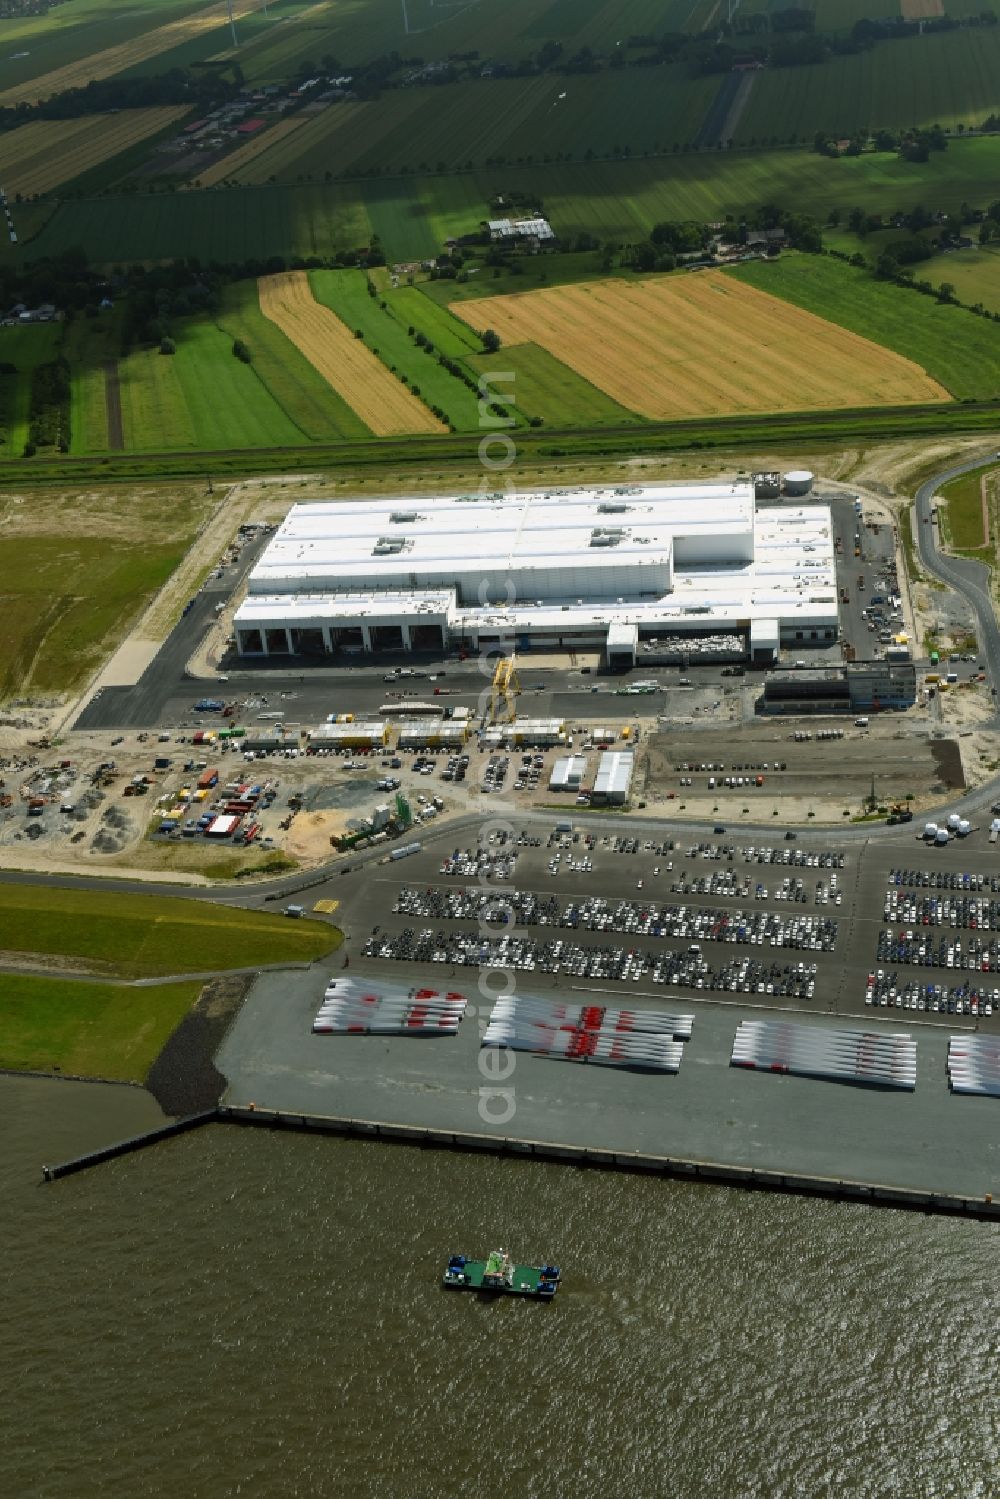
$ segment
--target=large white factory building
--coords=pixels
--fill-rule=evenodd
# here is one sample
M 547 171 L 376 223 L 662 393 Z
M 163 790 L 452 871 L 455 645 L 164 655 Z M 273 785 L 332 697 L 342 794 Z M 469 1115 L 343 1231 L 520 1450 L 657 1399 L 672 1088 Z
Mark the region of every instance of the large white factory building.
M 780 643 L 828 643 L 838 636 L 838 607 L 831 516 L 825 505 L 757 508 L 751 481 L 722 481 L 696 485 L 636 485 L 536 493 L 494 494 L 294 505 L 249 577 L 248 592 L 235 617 L 236 649 L 244 656 L 440 650 L 463 645 L 471 651 L 497 642 L 510 649 L 600 647 L 621 664 L 635 659 L 638 644 L 666 636 L 732 633 L 743 635 L 750 655 L 770 660 Z

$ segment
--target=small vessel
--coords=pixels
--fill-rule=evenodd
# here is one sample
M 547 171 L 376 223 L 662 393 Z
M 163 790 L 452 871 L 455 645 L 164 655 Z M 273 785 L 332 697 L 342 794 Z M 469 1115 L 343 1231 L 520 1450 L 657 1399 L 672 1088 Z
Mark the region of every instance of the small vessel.
M 450 1256 L 443 1278 L 444 1287 L 551 1300 L 554 1296 L 561 1279 L 559 1267 L 548 1264 L 539 1266 L 516 1264 L 504 1249 L 492 1250 L 486 1260 L 474 1260 L 460 1254 Z

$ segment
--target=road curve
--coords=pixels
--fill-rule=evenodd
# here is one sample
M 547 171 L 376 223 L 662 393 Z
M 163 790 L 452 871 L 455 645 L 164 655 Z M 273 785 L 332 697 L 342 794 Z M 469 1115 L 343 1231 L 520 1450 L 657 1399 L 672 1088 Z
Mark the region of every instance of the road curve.
M 966 598 L 976 617 L 980 644 L 979 655 L 987 664 L 988 677 L 994 688 L 1000 683 L 1000 631 L 989 590 L 990 569 L 984 564 L 967 559 L 947 556 L 939 550 L 931 516 L 933 495 L 943 486 L 955 479 L 983 467 L 994 455 L 995 451 L 949 469 L 928 480 L 918 488 L 915 499 L 917 549 L 922 563 L 928 571 Z M 996 727 L 1000 720 L 995 714 L 989 726 Z

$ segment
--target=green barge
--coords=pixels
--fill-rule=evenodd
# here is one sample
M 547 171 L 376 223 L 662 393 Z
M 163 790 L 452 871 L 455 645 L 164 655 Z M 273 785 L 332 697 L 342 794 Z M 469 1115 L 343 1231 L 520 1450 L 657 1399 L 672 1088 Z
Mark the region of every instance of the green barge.
M 557 1290 L 561 1279 L 559 1267 L 547 1264 L 539 1266 L 516 1264 L 505 1250 L 499 1249 L 491 1252 L 486 1260 L 471 1260 L 460 1254 L 451 1256 L 444 1273 L 443 1283 L 446 1288 L 473 1290 L 489 1294 L 507 1294 L 551 1301 Z

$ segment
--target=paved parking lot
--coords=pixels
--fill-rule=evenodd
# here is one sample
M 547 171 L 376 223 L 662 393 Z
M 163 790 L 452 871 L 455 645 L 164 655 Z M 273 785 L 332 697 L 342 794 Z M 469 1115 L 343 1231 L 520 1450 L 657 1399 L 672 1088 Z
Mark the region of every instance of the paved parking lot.
M 819 836 L 792 844 L 659 833 L 655 839 L 599 830 L 558 837 L 539 820 L 477 845 L 470 836 L 436 840 L 411 859 L 368 867 L 363 881 L 340 878 L 309 893 L 319 899 L 335 888 L 347 941 L 334 973 L 349 965 L 351 975 L 461 990 L 471 1002 L 458 1036 L 431 1040 L 311 1035 L 311 1024 L 331 973 L 324 965 L 302 974 L 262 976 L 218 1057 L 233 1103 L 638 1150 L 973 1194 L 994 1190 L 998 1164 L 993 1100 L 954 1097 L 946 1086 L 947 1036 L 964 1029 L 990 1032 L 1000 1027 L 1000 1005 L 990 1015 L 909 1005 L 910 991 L 937 979 L 956 991 L 969 975 L 914 968 L 873 1003 L 869 980 L 898 871 L 985 885 L 980 898 L 989 899 L 990 859 L 968 843 L 927 850 L 913 837 L 835 845 Z M 484 1062 L 478 1039 L 496 996 L 508 992 L 586 1003 L 689 1010 L 697 1019 L 677 1078 L 517 1055 L 512 1086 L 492 1070 L 510 1063 L 508 1053 Z M 833 1015 L 867 1028 L 907 1032 L 917 1040 L 918 1076 L 913 1096 L 812 1080 L 735 1072 L 728 1063 L 738 1021 L 768 1013 L 792 1015 L 807 1024 L 830 1025 Z M 629 963 L 627 976 L 579 970 L 579 961 L 492 968 L 410 953 L 402 963 L 381 955 L 381 946 L 420 924 L 445 933 L 448 943 L 503 941 L 503 934 L 575 949 L 577 959 L 619 947 Z M 791 993 L 697 983 L 745 963 L 792 971 Z M 833 950 L 770 946 L 773 933 L 795 921 L 836 925 Z M 666 909 L 681 909 L 700 934 L 693 940 L 654 930 Z M 670 885 L 715 877 L 715 889 L 678 898 Z M 762 943 L 732 939 L 733 914 L 740 910 Z M 517 920 L 489 922 L 485 904 L 497 896 Z M 585 907 L 599 922 L 563 927 L 566 914 Z M 942 913 L 942 923 L 969 914 L 957 905 Z M 680 961 L 677 983 L 669 973 L 670 954 Z M 632 929 L 618 932 L 600 924 L 609 919 Z M 569 869 L 587 856 L 591 870 Z M 655 982 L 657 963 L 670 981 Z

